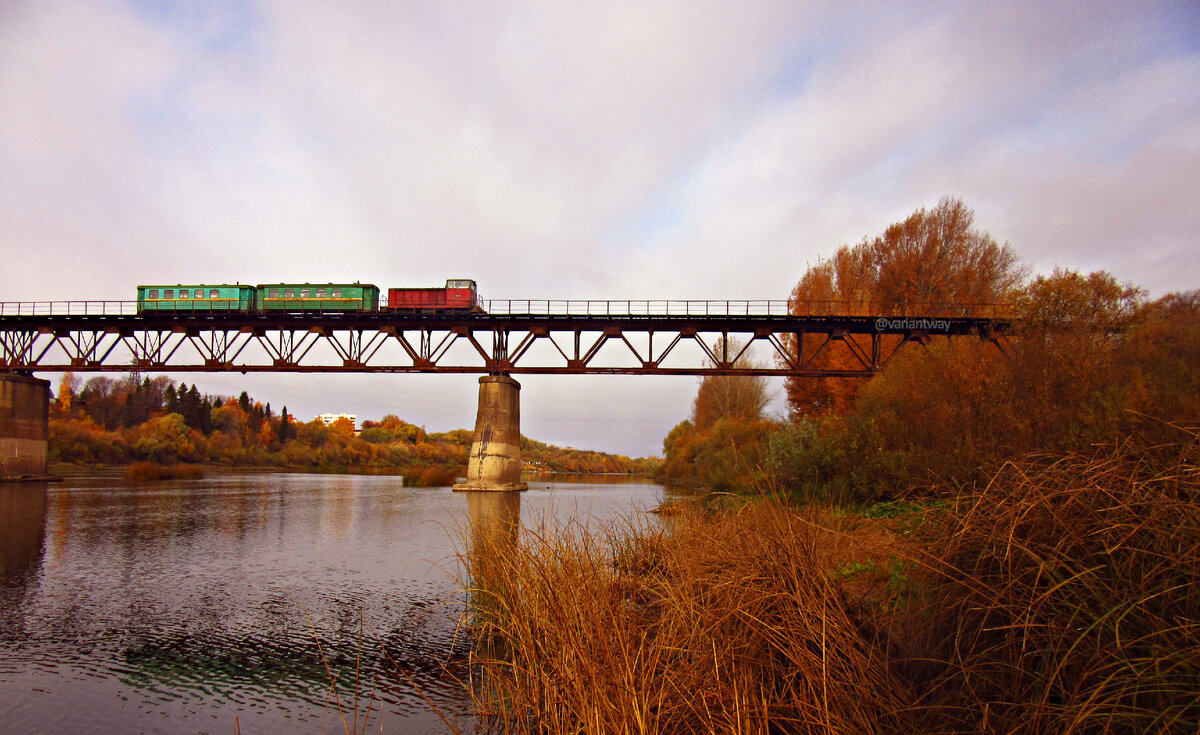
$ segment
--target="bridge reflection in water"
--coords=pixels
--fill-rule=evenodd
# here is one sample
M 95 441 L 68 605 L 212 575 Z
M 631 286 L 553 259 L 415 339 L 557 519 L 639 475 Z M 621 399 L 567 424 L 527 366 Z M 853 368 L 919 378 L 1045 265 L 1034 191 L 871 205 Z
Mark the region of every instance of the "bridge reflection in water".
M 32 579 L 37 576 L 44 538 L 47 482 L 22 482 L 18 483 L 0 482 L 0 587 L 6 595 L 10 593 L 21 594 Z

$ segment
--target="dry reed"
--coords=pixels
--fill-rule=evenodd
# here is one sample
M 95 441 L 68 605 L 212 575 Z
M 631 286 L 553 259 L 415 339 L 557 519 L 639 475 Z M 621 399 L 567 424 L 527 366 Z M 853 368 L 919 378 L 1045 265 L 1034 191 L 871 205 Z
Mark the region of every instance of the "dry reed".
M 466 558 L 476 638 L 474 691 L 485 729 L 499 732 L 680 733 L 1089 733 L 1200 732 L 1200 477 L 1192 444 L 1135 451 L 1128 447 L 1090 457 L 1038 458 L 1005 467 L 981 493 L 920 510 L 919 541 L 879 533 L 888 523 L 789 508 L 767 500 L 711 514 L 693 508 L 658 523 L 632 520 L 600 528 L 542 525 L 513 534 L 478 534 Z M 846 574 L 847 567 L 875 570 L 870 574 Z
M 1200 474 L 1191 456 L 1196 444 L 1136 451 L 1127 447 L 1092 457 L 1046 458 L 1004 468 L 978 497 L 960 499 L 934 531 L 945 540 L 933 549 L 932 578 L 926 593 L 928 657 L 942 661 L 941 671 L 929 681 L 927 704 L 931 728 L 978 732 L 1162 733 L 1200 732 Z
M 904 686 L 892 676 L 876 645 L 850 620 L 840 586 L 816 564 L 814 528 L 778 505 L 763 502 L 707 519 L 691 510 L 672 518 L 670 532 L 634 522 L 595 530 L 579 527 L 527 529 L 510 549 L 483 539 L 469 555 L 480 680 L 475 691 L 493 729 L 508 732 L 590 732 L 649 733 L 888 732 L 900 729 Z
M 127 479 L 134 482 L 144 482 L 177 479 L 202 479 L 205 475 L 204 469 L 201 465 L 185 464 L 163 465 L 151 462 L 134 462 L 126 470 Z
M 402 474 L 405 486 L 412 487 L 446 487 L 454 484 L 456 480 L 456 474 L 452 471 L 436 466 L 417 466 L 405 470 Z

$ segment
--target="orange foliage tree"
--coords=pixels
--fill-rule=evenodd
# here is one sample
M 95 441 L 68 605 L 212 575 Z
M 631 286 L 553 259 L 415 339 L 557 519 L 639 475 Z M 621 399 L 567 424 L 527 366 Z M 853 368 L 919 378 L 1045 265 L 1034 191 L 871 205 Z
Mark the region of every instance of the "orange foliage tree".
M 1036 451 L 1086 451 L 1097 445 L 1118 443 L 1133 435 L 1155 434 L 1166 422 L 1200 427 L 1200 293 L 1174 294 L 1146 304 L 1144 292 L 1102 272 L 1087 274 L 1058 270 L 1034 281 L 1017 295 L 1014 333 L 1003 340 L 1003 352 L 979 341 L 956 340 L 902 353 L 861 394 L 848 421 L 847 445 L 859 449 L 851 464 L 862 467 L 903 465 L 898 490 L 947 481 L 968 482 L 990 476 L 1002 463 Z
M 945 198 L 932 210 L 920 209 L 904 221 L 889 226 L 882 235 L 839 249 L 830 260 L 821 260 L 803 276 L 791 294 L 789 306 L 792 313 L 824 315 L 955 316 L 989 315 L 989 306 L 1009 300 L 1025 275 L 1009 245 L 999 245 L 991 236 L 973 227 L 974 214 L 961 200 Z M 847 412 L 862 383 L 842 378 L 789 378 L 786 384 L 788 403 L 793 417 Z M 810 366 L 815 369 L 862 369 L 862 365 L 849 348 L 835 341 L 816 354 Z M 825 339 L 824 334 L 788 335 L 784 341 L 790 352 L 807 359 Z M 901 342 L 898 336 L 884 335 L 883 354 L 889 354 Z

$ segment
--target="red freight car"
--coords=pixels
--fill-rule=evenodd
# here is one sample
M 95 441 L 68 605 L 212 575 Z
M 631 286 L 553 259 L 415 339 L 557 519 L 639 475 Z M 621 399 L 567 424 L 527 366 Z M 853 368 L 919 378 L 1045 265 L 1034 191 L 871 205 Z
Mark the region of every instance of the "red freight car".
M 468 279 L 449 279 L 444 288 L 392 288 L 388 289 L 387 310 L 433 310 L 478 311 L 480 307 L 475 281 Z

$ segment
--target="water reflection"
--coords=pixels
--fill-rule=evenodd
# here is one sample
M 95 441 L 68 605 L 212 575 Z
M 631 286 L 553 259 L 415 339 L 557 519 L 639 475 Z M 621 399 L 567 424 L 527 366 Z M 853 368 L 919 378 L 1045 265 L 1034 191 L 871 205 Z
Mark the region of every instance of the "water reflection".
M 500 553 L 514 545 L 518 537 L 520 526 L 521 492 L 467 492 L 468 515 L 472 539 L 472 550 L 486 547 Z
M 44 533 L 46 509 L 46 483 L 0 483 L 0 583 L 6 587 L 23 587 L 28 579 L 36 575 L 38 562 L 41 556 Z
M 469 644 L 460 623 L 464 600 L 458 554 L 469 538 L 473 548 L 510 548 L 519 535 L 521 514 L 549 509 L 603 515 L 656 504 L 657 486 L 539 484 L 527 493 L 452 493 L 449 488 L 402 488 L 392 478 L 274 474 L 238 475 L 130 486 L 118 475 L 69 479 L 60 485 L 0 487 L 0 717 L 7 728 L 23 732 L 201 731 L 232 732 L 235 715 L 248 733 L 318 731 L 327 712 L 337 715 L 329 694 L 330 671 L 339 681 L 339 695 L 352 701 L 355 670 L 377 694 L 371 728 L 392 732 L 446 732 L 427 701 L 469 731 L 470 701 L 461 682 L 446 675 L 445 664 L 465 655 Z

